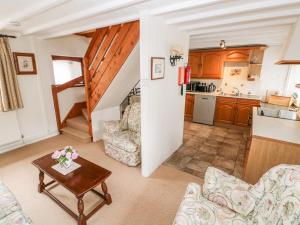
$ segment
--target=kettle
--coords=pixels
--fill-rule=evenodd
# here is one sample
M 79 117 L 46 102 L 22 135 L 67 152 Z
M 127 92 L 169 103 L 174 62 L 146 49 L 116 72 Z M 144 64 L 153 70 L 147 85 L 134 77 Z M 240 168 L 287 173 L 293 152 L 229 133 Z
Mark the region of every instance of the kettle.
M 214 92 L 216 89 L 216 84 L 215 86 L 212 82 L 208 87 L 208 92 Z

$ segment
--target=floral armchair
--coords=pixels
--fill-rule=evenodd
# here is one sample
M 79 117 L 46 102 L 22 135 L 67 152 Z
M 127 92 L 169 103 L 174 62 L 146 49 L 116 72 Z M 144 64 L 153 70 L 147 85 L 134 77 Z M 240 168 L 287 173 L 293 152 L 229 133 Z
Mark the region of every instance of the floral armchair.
M 207 169 L 205 176 L 205 181 L 203 187 L 203 193 L 199 184 L 190 183 L 187 188 L 186 192 L 175 219 L 173 225 L 300 225 L 300 165 L 279 165 L 271 169 L 263 175 L 257 184 L 251 185 L 244 182 L 217 169 L 211 167 Z
M 21 207 L 19 203 L 11 191 L 6 187 L 2 181 L 0 181 L 0 225 L 32 225 L 31 219 L 27 217 L 23 212 Z
M 104 132 L 103 137 L 105 148 L 106 154 L 119 161 L 130 166 L 134 166 L 138 165 L 141 161 L 141 157 L 140 130 L 140 102 L 135 98 L 131 100 L 131 104 L 126 107 L 122 120 L 118 121 L 108 121 L 104 123 Z

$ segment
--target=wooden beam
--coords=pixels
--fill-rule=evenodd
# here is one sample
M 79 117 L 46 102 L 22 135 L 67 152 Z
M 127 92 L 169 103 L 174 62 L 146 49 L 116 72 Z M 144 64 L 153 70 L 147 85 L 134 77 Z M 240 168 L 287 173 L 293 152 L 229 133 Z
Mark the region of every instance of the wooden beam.
M 247 2 L 247 0 L 245 4 L 241 4 L 228 7 L 223 7 L 219 9 L 214 10 L 210 10 L 203 12 L 195 13 L 184 16 L 178 16 L 167 20 L 167 24 L 177 24 L 189 22 L 198 20 L 211 18 L 216 17 L 231 15 L 237 13 L 253 12 L 254 11 L 266 9 L 291 5 L 298 3 L 300 3 L 300 0 L 269 0 L 265 1 L 251 2 Z
M 136 45 L 139 39 L 139 22 L 134 22 L 131 27 L 128 33 L 125 37 L 120 46 L 116 54 L 113 58 L 105 72 L 106 74 L 101 79 L 101 83 L 100 81 L 91 95 L 90 106 L 92 110 L 93 110 L 107 89 L 127 58 Z
M 55 87 L 57 93 L 58 93 L 64 90 L 74 86 L 75 85 L 83 81 L 83 76 L 80 76 L 63 84 L 59 85 L 51 85 Z
M 119 31 L 121 27 L 121 25 L 115 25 L 110 28 L 108 33 L 105 39 L 102 44 L 100 49 L 98 50 L 98 47 L 96 46 L 97 48 L 95 48 L 97 52 L 97 54 L 92 59 L 90 56 L 89 60 L 91 61 L 89 61 L 90 69 L 89 67 L 91 79 L 92 78 L 95 72 L 98 68 L 98 67 L 105 58 L 104 57 L 109 49 L 116 36 L 116 35 Z
M 37 1 L 33 4 L 33 7 L 26 7 L 26 4 L 22 6 L 22 7 L 19 11 L 19 13 L 13 14 L 4 20 L 0 21 L 0 30 L 6 27 L 11 23 L 9 22 L 17 21 L 21 21 L 35 16 L 41 13 L 57 6 L 61 5 L 65 3 L 70 0 L 50 0 L 48 1 Z
M 100 67 L 98 67 L 95 75 L 91 80 L 90 85 L 91 91 L 94 91 L 95 88 L 98 84 L 101 79 L 107 68 L 110 64 L 113 58 L 115 57 L 116 53 L 120 47 L 122 42 L 129 31 L 132 25 L 132 23 L 127 23 L 123 25 L 121 30 L 118 35 L 118 36 L 113 44 L 110 49 L 109 52 Z
M 49 39 L 64 36 L 69 35 L 80 32 L 86 30 L 98 28 L 101 28 L 118 24 L 126 23 L 127 22 L 131 22 L 139 19 L 139 15 L 137 14 L 132 14 L 127 16 L 115 18 L 113 19 L 103 20 L 99 22 L 94 22 L 96 23 L 91 22 L 82 26 L 78 26 L 77 24 L 74 24 L 74 26 L 70 28 L 62 28 L 60 31 L 49 34 L 43 35 L 38 36 L 38 38 L 43 39 Z
M 294 8 L 290 9 L 285 9 L 275 10 L 268 12 L 262 12 L 260 13 L 256 12 L 251 15 L 227 18 L 228 19 L 221 18 L 221 19 L 204 22 L 198 23 L 194 23 L 190 25 L 179 26 L 181 30 L 187 30 L 185 31 L 191 30 L 207 28 L 212 28 L 210 27 L 229 25 L 235 25 L 241 23 L 258 21 L 262 23 L 267 19 L 272 19 L 284 17 L 299 16 L 300 14 L 300 8 Z
M 298 18 L 296 17 L 290 17 L 292 18 L 279 19 L 275 19 L 262 22 L 256 22 L 245 24 L 238 25 L 232 26 L 223 26 L 207 29 L 202 29 L 196 30 L 189 32 L 189 35 L 195 36 L 194 35 L 206 34 L 219 33 L 223 32 L 236 31 L 240 30 L 241 31 L 254 28 L 260 28 L 264 27 L 268 28 L 271 26 L 276 26 L 281 25 L 292 24 L 296 22 Z
M 150 0 L 112 0 L 105 3 L 102 3 L 81 11 L 77 11 L 74 13 L 67 15 L 62 16 L 64 17 L 58 17 L 55 19 L 45 22 L 47 23 L 40 24 L 36 26 L 33 26 L 25 30 L 23 33 L 27 35 L 30 34 L 45 30 L 50 29 L 54 27 L 63 25 L 69 23 L 84 19 L 109 12 L 141 3 Z M 78 32 L 74 32 L 72 33 L 76 33 Z
M 83 60 L 83 58 L 82 57 L 78 57 L 64 56 L 52 55 L 52 60 L 66 60 L 71 61 L 82 62 Z
M 60 114 L 60 112 L 58 98 L 58 93 L 55 85 L 53 85 L 51 86 L 53 101 L 54 107 L 56 119 L 57 127 L 59 131 L 61 130 L 62 126 Z
M 274 64 L 281 65 L 289 65 L 300 64 L 300 60 L 281 60 L 277 62 Z M 299 88 L 299 85 L 297 85 L 297 88 Z
M 223 0 L 191 0 L 187 1 L 183 1 L 179 3 L 171 4 L 166 5 L 168 6 L 159 7 L 152 10 L 151 10 L 150 14 L 155 16 L 160 15 L 171 13 L 173 13 L 179 11 L 190 9 L 197 7 L 203 7 L 217 3 L 222 2 L 226 2 Z

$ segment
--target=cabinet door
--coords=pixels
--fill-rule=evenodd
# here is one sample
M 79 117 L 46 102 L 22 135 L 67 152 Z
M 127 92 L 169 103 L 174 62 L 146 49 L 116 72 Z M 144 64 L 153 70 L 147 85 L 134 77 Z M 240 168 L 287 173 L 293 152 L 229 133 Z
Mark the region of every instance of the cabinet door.
M 202 73 L 201 78 L 210 79 L 221 79 L 223 74 L 223 52 L 203 52 L 202 55 Z
M 252 107 L 248 105 L 237 105 L 237 107 L 235 119 L 235 124 L 241 126 L 248 126 L 250 123 L 250 117 L 252 109 Z
M 193 116 L 194 102 L 194 95 L 188 94 L 186 94 L 185 110 L 185 120 L 187 120 L 191 121 Z
M 251 120 L 252 116 L 253 107 L 257 107 L 261 104 L 260 103 L 258 100 L 242 99 L 238 99 L 237 102 L 237 106 L 235 118 L 235 124 L 241 126 L 247 126 L 251 124 Z
M 236 104 L 236 100 L 235 98 L 231 98 L 217 97 L 216 107 L 215 114 L 215 122 L 220 122 L 225 123 L 232 124 L 234 123 L 235 113 Z
M 201 57 L 201 53 L 199 52 L 190 52 L 189 55 L 189 63 L 188 63 L 191 68 L 191 77 L 194 78 L 201 78 L 201 74 L 202 68 L 201 69 L 202 64 Z
M 250 52 L 250 50 L 235 50 L 231 51 L 227 51 L 226 54 L 225 61 L 230 62 L 249 62 Z

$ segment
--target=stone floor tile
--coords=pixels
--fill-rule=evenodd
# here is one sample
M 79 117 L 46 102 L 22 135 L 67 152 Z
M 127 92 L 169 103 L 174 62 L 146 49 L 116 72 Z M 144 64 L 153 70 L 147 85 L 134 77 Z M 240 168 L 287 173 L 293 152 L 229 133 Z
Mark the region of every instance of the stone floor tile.
M 215 166 L 227 169 L 233 171 L 233 170 L 235 166 L 235 161 L 233 160 L 229 160 L 223 157 L 217 156 L 216 156 L 212 163 L 213 166 Z

